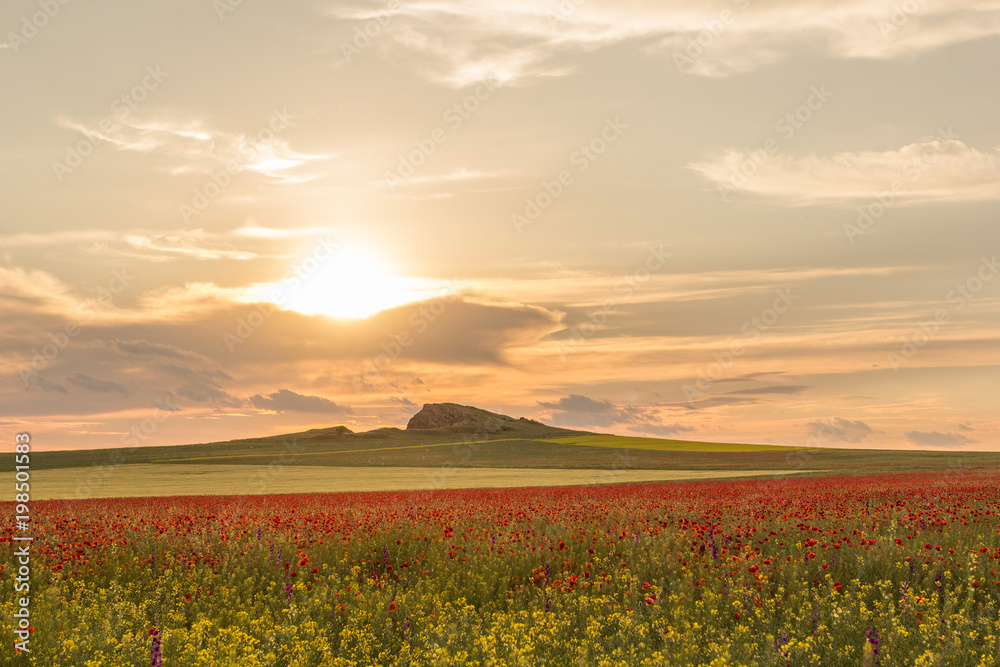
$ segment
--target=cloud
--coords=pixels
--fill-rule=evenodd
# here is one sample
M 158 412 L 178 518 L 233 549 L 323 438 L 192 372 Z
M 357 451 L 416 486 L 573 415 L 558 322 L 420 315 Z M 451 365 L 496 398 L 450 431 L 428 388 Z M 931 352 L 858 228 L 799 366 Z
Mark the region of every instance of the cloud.
M 207 241 L 200 229 L 189 232 L 171 233 L 152 235 L 128 234 L 123 236 L 124 241 L 137 250 L 152 251 L 156 254 L 168 258 L 172 255 L 178 257 L 188 257 L 201 260 L 214 260 L 225 259 L 246 260 L 258 257 L 255 253 L 224 247 Z
M 70 394 L 69 390 L 61 384 L 52 381 L 40 375 L 32 375 L 27 378 L 26 383 L 29 389 L 30 388 L 36 387 L 46 392 L 57 392 L 63 394 Z
M 783 371 L 762 371 L 760 372 L 754 372 L 728 378 L 724 378 L 713 381 L 717 384 L 722 383 L 732 383 L 756 380 L 757 378 L 775 375 L 783 375 Z
M 499 3 L 476 0 L 405 3 L 389 16 L 386 31 L 375 40 L 373 50 L 441 85 L 460 87 L 488 78 L 513 85 L 574 73 L 579 55 L 613 45 L 630 44 L 688 74 L 713 77 L 730 76 L 794 58 L 819 57 L 838 59 L 894 59 L 1000 33 L 1000 4 L 993 0 L 959 0 L 949 3 L 923 3 L 913 12 L 900 11 L 896 5 L 875 6 L 868 0 L 845 0 L 833 4 L 819 0 L 783 0 L 762 4 L 748 0 L 682 1 L 675 2 L 591 0 L 544 4 L 521 1 Z M 383 0 L 374 0 L 361 8 L 339 9 L 327 13 L 353 27 L 362 25 L 385 7 Z
M 130 116 L 116 120 L 110 129 L 101 129 L 99 121 L 90 124 L 67 118 L 59 118 L 56 122 L 61 127 L 78 132 L 95 142 L 107 142 L 119 150 L 164 156 L 173 160 L 174 166 L 170 170 L 172 174 L 192 173 L 215 174 L 224 169 L 231 174 L 250 171 L 288 182 L 299 182 L 312 178 L 306 175 L 290 173 L 311 162 L 328 159 L 335 156 L 300 153 L 291 149 L 287 139 L 280 136 L 280 132 L 294 125 L 292 116 L 283 111 L 275 111 L 274 116 L 254 133 L 228 132 L 208 127 L 204 122 L 196 120 L 181 120 L 165 117 L 148 117 L 141 119 Z
M 399 397 L 393 396 L 389 398 L 390 402 L 403 406 L 405 408 L 414 408 L 419 407 L 419 404 L 406 397 Z
M 697 411 L 724 406 L 751 405 L 760 403 L 760 400 L 756 398 L 726 395 L 724 396 L 709 396 L 685 402 L 667 404 L 672 407 L 684 408 L 691 411 Z
M 859 420 L 850 420 L 837 417 L 830 420 L 813 421 L 806 424 L 810 431 L 810 435 L 823 441 L 830 440 L 852 443 L 859 443 L 874 432 L 872 428 L 864 422 Z
M 790 204 L 807 204 L 847 200 L 873 200 L 879 195 L 904 203 L 939 201 L 971 201 L 1000 199 L 1000 146 L 981 150 L 969 146 L 957 139 L 938 139 L 909 144 L 897 150 L 842 152 L 827 156 L 811 155 L 798 157 L 781 154 L 769 155 L 731 148 L 714 159 L 688 164 L 689 168 L 699 173 L 727 194 L 739 192 L 782 200 Z
M 133 355 L 140 356 L 165 357 L 171 359 L 181 359 L 189 361 L 213 363 L 202 355 L 170 345 L 150 342 L 145 340 L 122 340 L 116 339 L 111 342 L 111 346 L 118 351 Z
M 960 447 L 967 444 L 973 444 L 979 442 L 961 434 L 953 433 L 908 431 L 904 435 L 914 445 L 947 448 Z
M 257 394 L 249 398 L 251 405 L 261 410 L 271 410 L 279 412 L 289 411 L 334 414 L 350 414 L 352 409 L 340 405 L 324 397 L 299 394 L 286 389 L 281 389 L 278 391 L 270 394 L 266 397 Z
M 538 402 L 539 406 L 551 411 L 550 421 L 557 426 L 589 428 L 593 427 L 606 428 L 617 426 L 623 426 L 634 432 L 664 436 L 671 436 L 680 433 L 693 431 L 693 428 L 679 424 L 663 424 L 657 410 L 649 407 L 627 405 L 619 408 L 607 401 L 599 401 L 581 394 L 571 394 L 554 401 Z
M 795 395 L 800 394 L 809 389 L 809 386 L 801 385 L 776 385 L 737 390 L 726 392 L 730 394 L 761 395 Z
M 614 412 L 614 407 L 607 401 L 597 401 L 583 395 L 571 394 L 554 402 L 540 402 L 537 404 L 544 408 L 566 412 L 575 412 L 595 414 L 605 414 Z
M 76 373 L 66 378 L 66 382 L 83 388 L 92 391 L 103 393 L 109 393 L 113 392 L 128 396 L 129 392 L 124 385 L 111 381 L 101 380 L 82 373 Z

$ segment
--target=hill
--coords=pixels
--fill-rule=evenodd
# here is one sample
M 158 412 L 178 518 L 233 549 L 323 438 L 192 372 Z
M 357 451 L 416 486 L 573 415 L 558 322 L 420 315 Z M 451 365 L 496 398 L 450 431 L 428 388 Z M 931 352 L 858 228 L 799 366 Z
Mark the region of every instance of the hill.
M 355 433 L 343 425 L 288 434 L 201 444 L 32 453 L 32 469 L 37 470 L 131 464 L 213 464 L 268 465 L 275 462 L 288 466 L 494 468 L 595 469 L 612 470 L 777 470 L 862 472 L 917 470 L 961 470 L 1000 466 L 1000 453 L 895 451 L 827 448 L 811 449 L 784 446 L 719 443 L 607 435 L 563 428 L 451 403 L 427 404 L 409 420 L 405 429 L 390 427 Z

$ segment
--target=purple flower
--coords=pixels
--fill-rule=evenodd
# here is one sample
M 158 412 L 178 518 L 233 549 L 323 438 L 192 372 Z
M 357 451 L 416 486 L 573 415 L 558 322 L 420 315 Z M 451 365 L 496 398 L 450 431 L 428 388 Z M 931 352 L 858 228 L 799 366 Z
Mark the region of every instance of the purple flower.
M 866 638 L 869 644 L 872 648 L 872 652 L 876 659 L 875 662 L 876 665 L 881 665 L 879 657 L 879 646 L 880 642 L 879 637 L 879 633 L 875 628 L 870 628 L 866 633 Z
M 155 628 L 152 628 L 148 631 L 152 638 L 151 643 L 151 667 L 163 667 L 161 644 L 161 639 L 159 631 Z

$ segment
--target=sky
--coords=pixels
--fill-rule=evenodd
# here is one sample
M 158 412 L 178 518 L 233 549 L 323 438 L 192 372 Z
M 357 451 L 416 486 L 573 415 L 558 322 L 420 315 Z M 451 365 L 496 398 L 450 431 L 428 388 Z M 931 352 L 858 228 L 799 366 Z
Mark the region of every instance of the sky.
M 0 10 L 0 201 L 0 426 L 7 435 L 29 430 L 37 450 L 214 442 L 343 424 L 355 430 L 402 425 L 426 402 L 456 402 L 563 426 L 612 433 L 713 441 L 936 450 L 998 450 L 1000 370 L 1000 124 L 1000 1 L 736 0 L 649 2 L 585 0 L 409 2 L 113 1 L 98 3 L 10 0 Z

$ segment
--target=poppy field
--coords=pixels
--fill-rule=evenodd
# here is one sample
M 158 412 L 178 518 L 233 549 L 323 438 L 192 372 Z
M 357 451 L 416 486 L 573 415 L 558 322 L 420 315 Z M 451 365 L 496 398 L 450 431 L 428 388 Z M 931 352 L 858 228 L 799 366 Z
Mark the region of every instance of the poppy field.
M 137 666 L 558 665 L 995 665 L 1000 649 L 1000 476 L 991 473 L 911 474 L 541 488 L 251 496 L 137 498 L 34 502 L 31 574 L 32 650 L 12 659 L 14 598 L 4 599 L 5 664 L 99 667 Z M 10 561 L 0 565 L 5 587 L 15 578 Z

